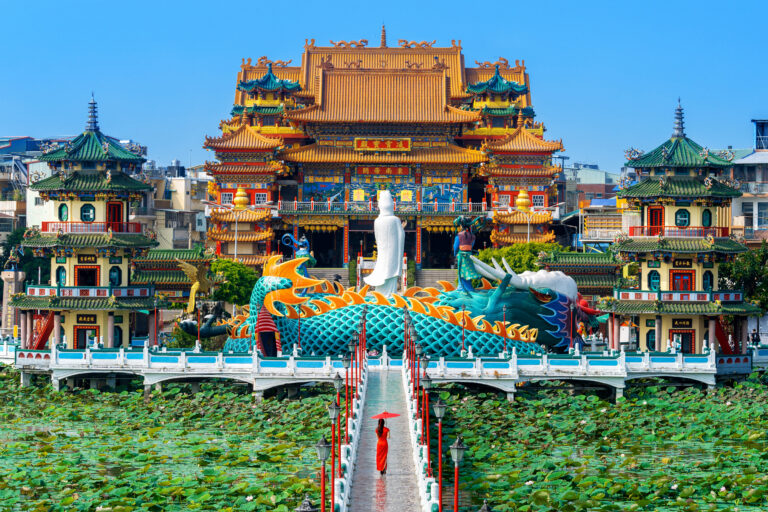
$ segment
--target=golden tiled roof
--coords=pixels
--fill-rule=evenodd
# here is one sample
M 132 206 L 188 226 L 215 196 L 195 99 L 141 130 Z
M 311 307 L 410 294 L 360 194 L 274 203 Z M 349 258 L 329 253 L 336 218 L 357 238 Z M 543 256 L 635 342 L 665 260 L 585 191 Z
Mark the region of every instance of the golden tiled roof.
M 250 126 L 244 124 L 232 132 L 216 138 L 206 136 L 204 147 L 217 151 L 248 150 L 269 150 L 281 146 L 283 143 L 282 139 L 267 137 L 259 133 Z
M 509 167 L 505 167 L 497 165 L 487 165 L 483 167 L 483 175 L 487 176 L 508 177 L 551 177 L 562 171 L 561 167 L 557 166 L 548 166 L 541 168 L 531 168 Z
M 238 255 L 238 260 L 242 263 L 246 265 L 255 266 L 261 266 L 267 262 L 270 256 L 271 255 L 250 255 L 246 256 Z M 235 258 L 223 255 L 221 256 L 227 259 L 233 259 Z
M 331 69 L 321 70 L 315 95 L 315 104 L 305 108 L 287 112 L 286 117 L 291 120 L 305 122 L 350 123 L 471 123 L 480 120 L 480 113 L 458 109 L 448 104 L 448 80 L 444 70 L 420 69 L 383 70 L 379 69 Z
M 528 217 L 524 214 L 518 211 L 513 211 L 511 212 L 498 210 L 493 213 L 493 218 L 495 222 L 505 224 L 528 224 Z M 552 219 L 552 211 L 542 211 L 540 212 L 530 211 L 530 224 L 540 224 L 549 223 Z
M 238 231 L 237 238 L 238 242 L 256 242 L 272 239 L 275 233 L 270 229 L 265 230 L 256 232 L 250 231 Z M 219 229 L 215 227 L 211 227 L 208 231 L 208 238 L 213 241 L 235 242 L 235 237 L 234 230 L 224 229 Z
M 206 162 L 204 166 L 204 170 L 211 174 L 271 174 L 282 171 L 283 167 L 280 163 L 273 161 L 273 162 L 237 163 L 224 163 Z
M 551 152 L 563 150 L 562 141 L 546 141 L 535 136 L 524 128 L 520 127 L 507 135 L 504 139 L 486 142 L 486 147 L 495 153 L 514 152 Z
M 279 156 L 286 161 L 297 163 L 335 163 L 340 162 L 354 164 L 407 164 L 411 163 L 452 164 L 468 164 L 484 162 L 488 159 L 482 152 L 464 148 L 454 145 L 450 145 L 427 149 L 415 149 L 408 152 L 386 153 L 370 153 L 356 151 L 350 148 L 330 146 L 319 146 L 315 143 L 303 146 L 283 150 Z
M 491 234 L 491 239 L 492 243 L 503 245 L 508 245 L 516 243 L 526 243 L 528 239 L 527 233 L 501 233 L 494 229 Z M 555 239 L 555 234 L 552 232 L 548 232 L 543 234 L 535 233 L 530 233 L 530 242 L 553 242 Z
M 263 209 L 249 210 L 244 210 L 237 215 L 237 221 L 242 223 L 253 222 L 260 222 L 269 219 L 271 216 L 271 211 L 268 207 Z M 222 208 L 215 208 L 211 211 L 210 220 L 216 222 L 234 222 L 236 218 L 234 214 L 231 210 Z

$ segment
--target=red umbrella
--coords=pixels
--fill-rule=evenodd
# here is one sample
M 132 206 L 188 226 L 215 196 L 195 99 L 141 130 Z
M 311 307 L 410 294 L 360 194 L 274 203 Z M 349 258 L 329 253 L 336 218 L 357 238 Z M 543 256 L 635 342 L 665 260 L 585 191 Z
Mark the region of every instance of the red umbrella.
M 400 416 L 400 414 L 392 413 L 385 411 L 377 415 L 370 417 L 373 419 L 387 419 L 396 417 Z

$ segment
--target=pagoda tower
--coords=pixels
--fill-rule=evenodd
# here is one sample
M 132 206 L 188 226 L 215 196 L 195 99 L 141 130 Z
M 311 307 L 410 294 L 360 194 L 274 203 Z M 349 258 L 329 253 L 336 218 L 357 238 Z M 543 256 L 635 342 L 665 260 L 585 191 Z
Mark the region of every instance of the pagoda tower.
M 613 246 L 623 263 L 636 263 L 639 270 L 638 277 L 633 285 L 615 289 L 614 296 L 602 308 L 613 313 L 611 330 L 614 349 L 618 347 L 619 322 L 630 320 L 637 326 L 640 350 L 665 351 L 671 339 L 683 353 L 701 353 L 705 343 L 727 355 L 746 351 L 746 316 L 758 313 L 756 306 L 745 303 L 742 291 L 718 289 L 719 265 L 747 249 L 745 245 L 730 236 L 730 206 L 732 199 L 741 195 L 738 184 L 730 181 L 724 172 L 732 166 L 727 154 L 717 155 L 688 138 L 684 132 L 683 108 L 678 103 L 672 137 L 648 153 L 629 149 L 627 166 L 637 169 L 639 183 L 618 191 L 619 198 L 627 201 L 629 208 L 623 213 L 629 237 L 622 235 Z M 725 318 L 734 318 L 727 324 Z
M 25 234 L 22 247 L 37 256 L 51 258 L 51 284 L 27 285 L 25 292 L 14 296 L 12 305 L 20 310 L 22 343 L 25 348 L 39 349 L 66 341 L 67 348 L 85 348 L 89 341 L 103 342 L 105 347 L 128 346 L 131 334 L 135 332 L 137 312 L 153 310 L 157 306 L 152 285 L 131 286 L 129 281 L 130 259 L 144 254 L 158 242 L 143 233 L 139 223 L 128 222 L 129 204 L 139 201 L 151 186 L 128 176 L 138 170 L 145 159 L 124 148 L 117 139 L 104 135 L 99 129 L 96 103 L 92 98 L 89 104 L 89 116 L 85 131 L 65 145 L 53 148 L 39 157 L 51 167 L 52 176 L 33 183 L 30 188 L 39 192 L 43 201 L 54 201 L 54 217 L 42 222 L 42 226 L 31 226 Z

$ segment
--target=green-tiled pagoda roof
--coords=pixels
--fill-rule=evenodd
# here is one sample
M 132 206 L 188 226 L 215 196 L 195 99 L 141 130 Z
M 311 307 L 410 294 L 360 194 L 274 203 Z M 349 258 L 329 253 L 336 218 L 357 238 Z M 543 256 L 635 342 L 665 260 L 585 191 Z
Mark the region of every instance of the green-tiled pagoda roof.
M 569 274 L 575 281 L 579 290 L 586 289 L 613 289 L 618 279 L 614 275 L 604 274 Z
M 467 92 L 476 94 L 480 94 L 489 92 L 498 94 L 512 92 L 522 94 L 527 92 L 527 87 L 516 82 L 507 80 L 501 76 L 498 64 L 495 68 L 495 74 L 488 80 L 483 82 L 479 82 L 475 84 L 469 84 L 467 87 Z
M 107 234 L 64 234 L 60 236 L 53 234 L 41 234 L 24 239 L 21 246 L 28 247 L 37 247 L 48 248 L 61 247 L 84 248 L 116 247 L 119 248 L 135 248 L 154 247 L 159 243 L 143 235 L 133 234 L 113 234 L 111 237 Z
M 760 308 L 751 304 L 746 303 L 738 304 L 718 304 L 711 302 L 698 303 L 692 302 L 665 302 L 661 303 L 658 310 L 656 308 L 656 303 L 648 301 L 614 301 L 615 312 L 622 314 L 639 314 L 643 313 L 662 314 L 696 315 L 727 314 L 759 314 Z
M 240 81 L 237 86 L 237 89 L 246 92 L 251 92 L 257 89 L 267 92 L 273 92 L 281 90 L 286 91 L 297 91 L 301 90 L 300 83 L 293 81 L 279 79 L 272 71 L 272 64 L 270 63 L 266 74 L 258 79 L 246 81 Z
M 658 238 L 631 238 L 613 245 L 618 252 L 641 253 L 661 252 L 680 253 L 741 253 L 747 250 L 746 246 L 734 240 L 725 238 L 715 238 L 714 243 L 710 244 L 705 238 L 671 238 L 659 240 Z
M 176 266 L 176 259 L 184 261 L 199 261 L 212 260 L 214 256 L 205 254 L 203 247 L 199 245 L 191 249 L 151 249 L 145 257 L 139 257 L 132 260 L 135 263 L 162 262 L 169 262 Z
M 705 179 L 691 176 L 665 176 L 663 177 L 649 177 L 638 183 L 618 192 L 619 197 L 632 198 L 652 198 L 661 197 L 680 198 L 689 200 L 706 197 L 723 198 L 741 197 L 741 192 L 713 178 L 709 187 L 705 184 Z
M 255 113 L 261 115 L 275 115 L 280 114 L 284 112 L 284 108 L 282 105 L 276 106 L 264 106 L 254 105 L 246 107 L 242 105 L 234 105 L 230 115 L 234 116 L 239 115 L 243 113 Z
M 603 253 L 590 252 L 586 253 L 576 252 L 564 252 L 554 251 L 540 256 L 537 262 L 541 265 L 561 266 L 598 266 L 615 267 L 620 266 L 611 252 Z
M 142 284 L 191 284 L 190 280 L 184 272 L 180 270 L 137 270 L 131 277 L 131 283 L 139 285 Z
M 154 297 L 139 298 L 87 298 L 65 297 L 33 297 L 22 295 L 11 300 L 11 305 L 24 309 L 83 310 L 149 310 L 155 308 Z
M 129 151 L 123 147 L 117 139 L 104 135 L 97 128 L 93 130 L 87 130 L 65 145 L 59 147 L 48 153 L 41 155 L 39 159 L 46 162 L 61 162 L 65 161 L 84 162 L 93 162 L 114 161 L 139 164 L 145 162 L 144 158 Z
M 732 163 L 709 151 L 687 137 L 673 137 L 653 150 L 638 157 L 627 161 L 626 165 L 633 168 L 726 168 L 731 167 Z
M 136 192 L 150 190 L 152 187 L 121 172 L 116 173 L 108 180 L 105 172 L 98 171 L 94 172 L 85 172 L 75 171 L 64 179 L 60 173 L 39 181 L 29 186 L 33 190 L 39 191 L 84 192 L 112 192 L 123 191 Z

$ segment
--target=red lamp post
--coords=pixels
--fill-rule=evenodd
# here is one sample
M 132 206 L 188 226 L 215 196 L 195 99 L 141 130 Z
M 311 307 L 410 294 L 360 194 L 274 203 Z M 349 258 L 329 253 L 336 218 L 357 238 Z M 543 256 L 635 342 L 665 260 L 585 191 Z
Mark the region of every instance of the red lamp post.
M 443 495 L 442 472 L 442 457 L 443 453 L 442 446 L 442 419 L 448 406 L 438 398 L 438 400 L 433 407 L 435 415 L 438 420 L 438 468 L 439 512 L 442 512 L 443 508 L 443 501 L 442 497 Z
M 335 460 L 335 454 L 336 426 L 340 412 L 340 407 L 337 402 L 334 401 L 328 408 L 329 415 L 331 422 L 332 432 L 331 455 L 331 470 L 330 475 L 331 497 L 331 508 L 334 509 L 335 499 L 335 487 L 334 482 Z M 339 445 L 341 444 L 340 431 L 339 432 Z
M 507 347 L 507 340 L 506 319 L 506 305 L 504 305 L 503 308 L 503 318 L 504 336 L 504 340 L 503 345 L 504 343 L 503 350 L 506 355 Z
M 461 351 L 463 352 L 465 349 L 465 307 L 466 306 L 462 305 L 462 323 L 461 321 L 462 329 L 462 340 Z
M 421 382 L 424 392 L 424 403 L 423 408 L 424 430 L 426 437 L 427 459 L 427 466 L 428 476 L 432 476 L 430 446 L 429 417 L 429 391 L 432 385 L 432 380 L 427 373 L 422 379 Z M 425 374 L 426 372 L 426 368 L 428 364 L 428 359 L 425 355 Z
M 349 354 L 345 354 L 342 359 L 343 366 L 345 369 L 346 374 L 345 385 L 345 444 L 349 444 L 348 433 L 349 405 L 349 369 L 351 365 L 351 357 Z
M 424 426 L 423 411 L 421 407 L 420 384 L 420 362 L 421 356 L 423 352 L 423 347 L 419 344 L 415 344 L 415 351 L 416 355 L 415 359 L 416 367 L 416 390 L 417 410 L 418 416 L 422 422 L 422 446 L 424 443 L 424 432 L 423 428 Z
M 326 512 L 326 501 L 325 497 L 326 491 L 326 477 L 325 464 L 331 450 L 331 445 L 328 444 L 326 439 L 322 437 L 315 446 L 318 456 L 321 461 L 321 511 Z
M 459 465 L 462 460 L 467 447 L 463 442 L 461 436 L 458 436 L 454 444 L 450 446 L 450 452 L 454 462 L 454 512 L 458 512 L 459 486 Z
M 339 413 L 336 419 L 336 430 L 338 433 L 338 477 L 341 478 L 342 477 L 341 466 L 341 433 L 339 420 L 340 416 L 340 393 L 341 389 L 344 385 L 344 379 L 337 373 L 333 380 L 333 384 L 336 391 L 336 403 L 339 407 Z M 332 474 L 334 469 L 333 464 L 332 465 Z
M 359 398 L 358 392 L 357 369 L 357 365 L 359 365 L 357 349 L 355 342 L 354 337 L 348 344 L 348 349 L 352 359 L 351 366 L 352 364 L 352 373 L 353 401 L 355 398 Z

